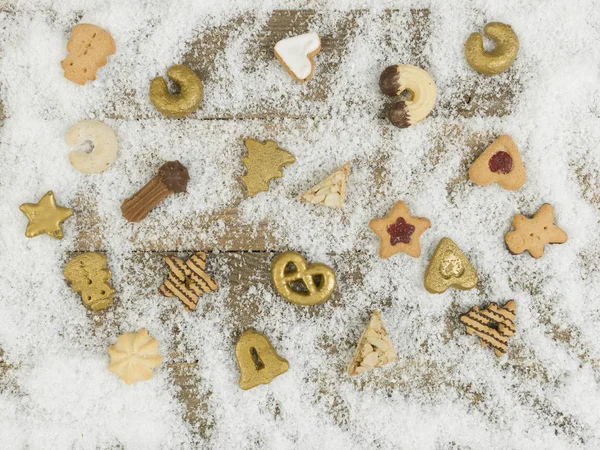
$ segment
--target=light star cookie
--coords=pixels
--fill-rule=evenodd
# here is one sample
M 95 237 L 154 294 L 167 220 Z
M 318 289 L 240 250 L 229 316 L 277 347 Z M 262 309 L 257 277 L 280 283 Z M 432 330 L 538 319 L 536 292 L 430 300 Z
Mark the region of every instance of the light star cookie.
M 387 217 L 372 219 L 369 223 L 370 228 L 377 234 L 380 239 L 380 245 L 379 256 L 385 259 L 401 251 L 413 257 L 419 257 L 421 253 L 420 242 L 421 235 L 431 226 L 431 222 L 427 218 L 411 216 L 408 208 L 405 202 L 401 201 L 394 205 Z

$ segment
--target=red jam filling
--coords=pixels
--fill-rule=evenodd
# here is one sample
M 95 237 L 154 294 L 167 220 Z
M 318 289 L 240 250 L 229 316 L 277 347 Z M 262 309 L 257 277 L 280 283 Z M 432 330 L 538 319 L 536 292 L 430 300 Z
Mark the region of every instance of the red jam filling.
M 495 173 L 500 172 L 503 174 L 507 174 L 512 171 L 513 163 L 512 156 L 511 158 L 510 154 L 504 151 L 499 151 L 492 156 L 489 161 L 489 170 Z
M 406 223 L 405 218 L 399 217 L 396 222 L 392 224 L 387 227 L 387 231 L 390 236 L 390 241 L 391 245 L 395 245 L 399 243 L 403 243 L 407 244 L 410 243 L 413 234 L 415 230 L 415 226 L 411 224 Z

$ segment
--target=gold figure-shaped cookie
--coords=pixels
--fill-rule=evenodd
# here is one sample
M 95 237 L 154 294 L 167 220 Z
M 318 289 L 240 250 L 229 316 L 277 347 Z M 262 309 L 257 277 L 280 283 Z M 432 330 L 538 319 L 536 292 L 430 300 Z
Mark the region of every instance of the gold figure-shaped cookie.
M 424 287 L 431 293 L 442 293 L 450 287 L 454 287 L 463 290 L 468 290 L 474 288 L 478 281 L 478 277 L 473 267 L 465 255 L 455 243 L 448 238 L 442 238 L 438 244 L 426 270 L 424 280 Z
M 310 306 L 324 302 L 331 296 L 336 285 L 336 279 L 335 274 L 331 268 L 324 264 L 319 263 L 307 264 L 305 259 L 299 253 L 292 251 L 288 251 L 277 256 L 272 263 L 272 281 L 277 291 L 286 299 L 293 303 L 301 305 Z M 294 284 L 296 282 L 302 282 L 307 290 L 296 290 Z M 319 282 L 314 281 L 316 277 L 319 277 Z
M 71 284 L 73 291 L 80 293 L 85 306 L 90 308 L 95 311 L 106 308 L 112 304 L 115 291 L 109 283 L 112 273 L 107 267 L 107 260 L 104 254 L 92 252 L 94 253 L 85 253 L 72 258 L 66 265 L 64 269 L 64 276 Z
M 513 336 L 516 330 L 514 322 L 516 311 L 516 305 L 514 301 L 510 300 L 502 307 L 498 307 L 497 303 L 491 303 L 485 308 L 480 310 L 478 306 L 474 306 L 468 313 L 461 316 L 460 321 L 465 325 L 467 334 L 474 334 L 478 336 L 483 347 L 491 346 L 494 350 L 496 356 L 501 356 L 507 351 L 508 343 L 508 339 Z
M 240 387 L 245 390 L 255 387 L 261 384 L 268 384 L 276 377 L 287 371 L 289 367 L 288 361 L 279 356 L 266 336 L 252 329 L 248 329 L 239 337 L 235 350 L 237 362 L 241 372 L 239 382 Z

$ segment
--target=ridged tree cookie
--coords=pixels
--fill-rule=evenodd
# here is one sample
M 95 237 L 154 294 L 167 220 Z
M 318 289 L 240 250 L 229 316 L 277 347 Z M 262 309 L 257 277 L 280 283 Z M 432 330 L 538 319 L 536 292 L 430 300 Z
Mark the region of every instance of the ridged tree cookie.
M 378 311 L 374 311 L 366 328 L 363 332 L 361 336 L 353 359 L 349 365 L 348 370 L 348 375 L 355 376 L 398 360 L 398 357 L 394 350 L 391 340 L 384 326 Z
M 474 334 L 478 336 L 483 347 L 490 345 L 494 350 L 496 356 L 501 356 L 506 353 L 508 345 L 508 339 L 513 336 L 516 330 L 514 322 L 516 311 L 516 305 L 514 301 L 510 300 L 502 307 L 498 307 L 497 303 L 491 303 L 485 308 L 480 310 L 478 306 L 474 306 L 468 313 L 461 316 L 460 321 L 465 325 L 467 334 Z
M 486 186 L 492 183 L 497 183 L 506 190 L 516 190 L 523 186 L 526 180 L 526 172 L 518 149 L 511 137 L 506 134 L 497 138 L 475 161 L 469 169 L 469 179 L 475 183 L 482 186 Z

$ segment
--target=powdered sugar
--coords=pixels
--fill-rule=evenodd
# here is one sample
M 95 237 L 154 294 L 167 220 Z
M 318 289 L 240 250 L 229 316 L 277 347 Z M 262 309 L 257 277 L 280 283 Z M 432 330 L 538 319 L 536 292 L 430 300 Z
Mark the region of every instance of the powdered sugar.
M 600 444 L 599 336 L 600 302 L 599 186 L 600 48 L 592 44 L 600 38 L 600 10 L 592 0 L 573 2 L 412 1 L 408 2 L 332 1 L 188 2 L 136 1 L 111 4 L 70 1 L 12 2 L 0 9 L 0 96 L 2 104 L 0 201 L 0 350 L 0 441 L 2 448 L 262 448 L 597 448 Z M 410 129 L 397 130 L 381 114 L 386 99 L 376 85 L 382 69 L 394 63 L 423 66 L 436 82 L 438 99 L 430 117 Z M 272 250 L 299 250 L 308 261 L 329 264 L 338 276 L 337 294 L 323 305 L 309 310 L 293 306 L 275 293 L 269 279 Z M 187 314 L 176 299 L 162 298 L 156 290 L 167 273 L 162 254 L 148 250 L 209 251 L 207 271 L 220 281 L 220 289 L 201 298 L 197 313 Z M 109 30 L 118 47 L 92 83 L 80 87 L 64 79 L 60 65 L 72 26 L 83 21 Z M 163 119 L 148 100 L 149 81 L 175 63 L 186 63 L 202 74 L 206 93 L 199 110 L 184 120 Z M 61 273 L 73 250 L 105 250 L 117 295 L 113 306 L 101 314 L 87 312 Z M 496 77 L 482 77 L 468 68 L 462 47 L 467 36 L 491 20 L 509 23 L 520 38 L 520 52 L 512 68 Z M 64 137 L 70 127 L 83 119 L 102 120 L 118 134 L 120 156 L 105 173 L 82 175 L 70 165 Z M 249 325 L 266 334 L 291 368 L 269 385 L 243 392 L 236 384 L 239 374 L 234 357 L 235 338 Z M 128 386 L 108 371 L 108 348 L 122 332 L 145 328 L 158 340 L 165 360 L 150 381 Z M 479 153 L 501 133 L 513 136 L 527 170 L 527 183 L 516 192 L 470 184 L 466 170 Z M 400 254 L 383 261 L 377 255 L 378 241 L 367 225 L 371 218 L 384 216 L 396 201 L 405 200 L 413 215 L 428 217 L 433 225 L 421 238 L 422 258 Z M 533 214 L 546 201 L 554 206 L 557 224 L 570 235 L 567 244 L 548 247 L 542 259 L 509 255 L 502 240 L 515 213 Z M 504 358 L 497 358 L 461 327 L 457 317 L 471 306 L 515 299 L 517 331 Z M 481 279 L 477 289 L 432 295 L 423 289 L 423 273 L 438 241 L 448 235 L 468 256 Z M 179 159 L 190 171 L 188 193 L 169 196 L 141 224 L 129 224 L 121 217 L 120 204 L 153 177 L 163 161 Z M 248 200 L 241 182 L 244 138 L 273 139 L 297 159 L 268 190 Z M 343 374 L 373 309 L 379 309 L 400 361 L 353 380 Z M 277 40 L 311 30 L 318 32 L 323 42 L 311 82 L 299 84 L 285 73 L 271 52 Z M 75 208 L 75 215 L 64 223 L 65 240 L 23 237 L 26 221 L 17 206 L 35 201 L 52 188 L 60 205 Z M 348 161 L 352 163 L 343 210 L 299 202 L 296 197 Z M 288 14 L 295 29 L 277 30 L 274 19 Z M 297 14 L 274 10 L 312 7 Z M 269 250 L 248 254 L 230 250 Z

